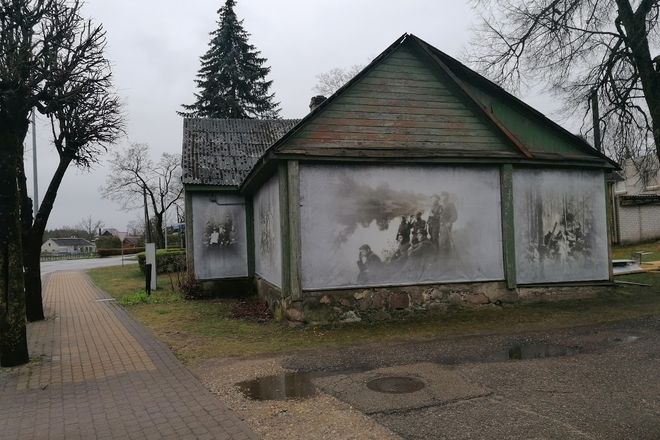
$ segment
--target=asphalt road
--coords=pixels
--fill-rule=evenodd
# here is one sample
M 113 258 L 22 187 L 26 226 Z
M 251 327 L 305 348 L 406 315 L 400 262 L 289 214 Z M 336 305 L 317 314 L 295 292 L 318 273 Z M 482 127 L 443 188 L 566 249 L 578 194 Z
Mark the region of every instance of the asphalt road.
M 122 256 L 113 256 L 111 257 L 97 258 L 64 260 L 44 262 L 41 263 L 41 274 L 44 275 L 52 272 L 61 271 L 69 271 L 86 270 L 99 267 L 116 266 L 122 265 Z M 137 264 L 137 258 L 133 255 L 123 257 L 123 264 Z
M 317 387 L 352 406 L 404 438 L 412 440 L 453 439 L 660 439 L 660 317 L 653 316 L 619 323 L 580 327 L 533 334 L 518 334 L 408 341 L 292 354 L 283 366 L 298 371 L 335 370 L 347 372 L 314 380 Z M 367 387 L 370 380 L 401 376 L 418 380 L 425 385 L 423 389 L 410 393 L 394 394 L 375 391 Z M 351 369 L 364 371 L 355 374 Z

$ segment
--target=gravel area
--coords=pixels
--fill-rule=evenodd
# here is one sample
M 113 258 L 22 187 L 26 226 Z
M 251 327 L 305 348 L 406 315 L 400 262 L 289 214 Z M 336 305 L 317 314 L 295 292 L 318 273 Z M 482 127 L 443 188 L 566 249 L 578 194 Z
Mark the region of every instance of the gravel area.
M 243 381 L 290 372 L 282 367 L 287 357 L 280 357 L 228 359 L 211 359 L 190 368 L 200 379 L 205 386 L 220 397 L 224 404 L 252 429 L 265 440 L 292 440 L 323 439 L 346 440 L 400 440 L 401 438 L 371 418 L 332 396 L 321 392 L 311 398 L 263 401 L 251 400 L 245 397 L 235 384 Z
M 498 439 L 602 439 L 659 438 L 660 426 L 660 317 L 649 317 L 619 323 L 522 334 L 506 334 L 452 338 L 418 338 L 385 343 L 298 352 L 268 357 L 263 356 L 208 360 L 190 368 L 243 421 L 265 439 Z M 318 371 L 333 370 L 335 375 L 313 380 L 319 389 L 314 397 L 281 401 L 257 401 L 246 398 L 234 384 L 243 381 L 293 371 Z M 413 377 L 427 383 L 424 390 L 407 395 L 379 394 L 366 389 L 366 381 L 389 375 Z M 571 356 L 558 356 L 555 347 L 569 347 Z M 539 352 L 513 349 L 521 346 L 543 347 Z M 537 357 L 524 360 L 507 360 L 522 353 Z

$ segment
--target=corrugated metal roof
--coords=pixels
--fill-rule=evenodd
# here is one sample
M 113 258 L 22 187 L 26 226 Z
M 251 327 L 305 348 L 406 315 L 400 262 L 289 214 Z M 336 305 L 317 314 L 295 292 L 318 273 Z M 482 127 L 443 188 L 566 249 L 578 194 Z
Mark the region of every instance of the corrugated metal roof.
M 297 124 L 300 120 L 218 119 L 196 118 L 184 118 L 182 158 L 182 180 L 184 184 L 231 186 L 239 186 L 257 161 L 271 145 Z

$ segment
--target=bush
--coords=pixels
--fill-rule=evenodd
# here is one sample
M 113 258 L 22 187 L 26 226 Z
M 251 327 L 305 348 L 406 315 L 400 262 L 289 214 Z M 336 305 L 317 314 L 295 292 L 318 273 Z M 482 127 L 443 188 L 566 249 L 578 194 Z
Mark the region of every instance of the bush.
M 97 249 L 97 253 L 100 257 L 104 257 L 118 255 L 122 255 L 122 251 L 121 249 Z M 144 252 L 144 248 L 129 248 L 123 250 L 124 255 L 136 254 L 137 253 Z
M 167 249 L 169 250 L 160 249 L 156 251 L 156 260 L 157 272 L 158 274 L 184 271 L 186 268 L 186 251 L 179 249 Z M 138 263 L 141 271 L 145 274 L 146 258 L 146 252 L 142 252 L 137 255 L 138 259 Z
M 97 249 L 121 249 L 121 241 L 118 237 L 114 236 L 100 236 L 96 241 Z

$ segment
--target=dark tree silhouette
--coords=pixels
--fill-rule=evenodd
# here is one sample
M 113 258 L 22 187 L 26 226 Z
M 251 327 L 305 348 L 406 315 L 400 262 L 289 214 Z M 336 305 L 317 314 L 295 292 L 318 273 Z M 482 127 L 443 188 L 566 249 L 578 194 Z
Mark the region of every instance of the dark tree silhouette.
M 595 94 L 600 108 L 600 125 L 603 131 L 605 151 L 616 159 L 644 155 L 653 150 L 653 156 L 660 157 L 660 56 L 651 52 L 651 42 L 657 41 L 660 4 L 657 0 L 471 0 L 472 6 L 482 15 L 467 58 L 482 72 L 498 83 L 509 86 L 540 85 L 564 101 L 563 115 L 572 115 L 583 109 L 583 132 L 590 133 L 594 128 L 588 115 L 590 98 Z
M 218 28 L 210 34 L 212 38 L 209 44 L 209 50 L 200 58 L 201 66 L 195 81 L 200 91 L 195 94 L 195 104 L 181 106 L 186 110 L 177 114 L 182 116 L 230 119 L 277 118 L 279 113 L 279 103 L 274 102 L 274 94 L 268 92 L 273 82 L 265 79 L 270 71 L 270 67 L 264 67 L 265 58 L 260 57 L 260 52 L 248 42 L 249 34 L 243 29 L 243 20 L 238 20 L 234 10 L 236 2 L 232 0 L 227 0 L 224 6 L 218 10 L 219 17 Z

